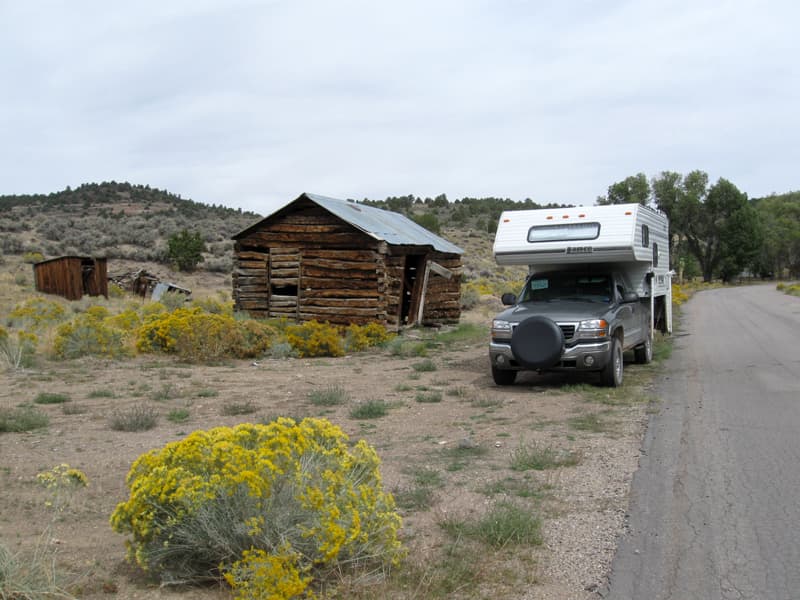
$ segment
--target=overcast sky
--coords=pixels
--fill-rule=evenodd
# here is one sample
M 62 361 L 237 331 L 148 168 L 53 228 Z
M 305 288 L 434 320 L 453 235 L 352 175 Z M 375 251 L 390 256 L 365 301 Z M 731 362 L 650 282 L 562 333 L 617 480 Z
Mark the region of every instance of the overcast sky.
M 305 191 L 341 198 L 380 199 L 393 195 L 530 198 L 541 203 L 590 204 L 612 184 L 638 172 L 705 170 L 713 181 L 724 176 L 752 197 L 800 189 L 800 2 L 767 0 L 563 1 L 484 0 L 383 2 L 352 0 L 141 0 L 132 2 L 0 0 L 0 194 L 47 193 L 84 183 L 117 180 L 157 187 L 206 204 L 222 204 L 268 214 Z

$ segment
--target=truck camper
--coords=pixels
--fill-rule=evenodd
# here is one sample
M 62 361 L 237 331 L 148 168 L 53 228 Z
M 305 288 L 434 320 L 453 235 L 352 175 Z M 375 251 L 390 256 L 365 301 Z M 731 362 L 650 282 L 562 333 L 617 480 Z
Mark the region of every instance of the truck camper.
M 672 328 L 668 219 L 663 213 L 638 203 L 601 206 L 505 211 L 500 216 L 493 249 L 497 265 L 528 265 L 528 275 L 520 294 L 507 293 L 502 296 L 503 304 L 509 307 L 493 319 L 489 354 L 493 379 L 499 385 L 513 385 L 519 370 L 598 371 L 602 384 L 616 387 L 623 383 L 623 352 L 633 349 L 636 362 L 647 363 L 652 359 L 653 334 L 656 329 L 669 334 Z

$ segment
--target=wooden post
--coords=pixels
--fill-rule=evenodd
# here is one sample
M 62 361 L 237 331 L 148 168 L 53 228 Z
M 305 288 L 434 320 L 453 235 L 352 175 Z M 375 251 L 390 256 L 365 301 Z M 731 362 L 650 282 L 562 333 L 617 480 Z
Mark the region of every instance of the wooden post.
M 418 312 L 417 316 L 416 323 L 421 325 L 423 316 L 426 293 L 429 276 L 431 268 L 431 261 L 426 260 L 425 265 L 425 270 L 422 285 L 421 295 L 418 308 Z

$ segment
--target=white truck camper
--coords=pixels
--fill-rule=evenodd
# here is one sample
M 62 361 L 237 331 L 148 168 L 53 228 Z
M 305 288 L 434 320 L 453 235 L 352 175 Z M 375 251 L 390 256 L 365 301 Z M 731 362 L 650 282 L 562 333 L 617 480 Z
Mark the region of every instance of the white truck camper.
M 493 320 L 490 358 L 493 377 L 498 386 L 512 384 L 520 370 L 555 370 L 598 371 L 603 385 L 621 386 L 623 373 L 623 352 L 632 349 L 637 362 L 650 362 L 654 330 L 672 333 L 671 274 L 669 267 L 669 234 L 667 216 L 656 210 L 636 203 L 602 206 L 506 211 L 500 216 L 493 251 L 497 265 L 528 265 L 528 277 L 519 295 L 504 294 L 502 300 L 509 307 Z

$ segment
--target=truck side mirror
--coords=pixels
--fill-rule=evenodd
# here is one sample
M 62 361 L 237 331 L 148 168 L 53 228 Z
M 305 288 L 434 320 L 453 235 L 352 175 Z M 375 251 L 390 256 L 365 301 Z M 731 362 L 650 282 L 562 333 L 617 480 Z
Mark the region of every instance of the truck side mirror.
M 517 299 L 515 294 L 511 293 L 504 293 L 501 297 L 501 301 L 503 305 L 507 306 L 511 306 L 516 304 Z
M 622 299 L 622 303 L 630 303 L 639 301 L 639 295 L 635 292 L 630 291 L 624 293 Z

